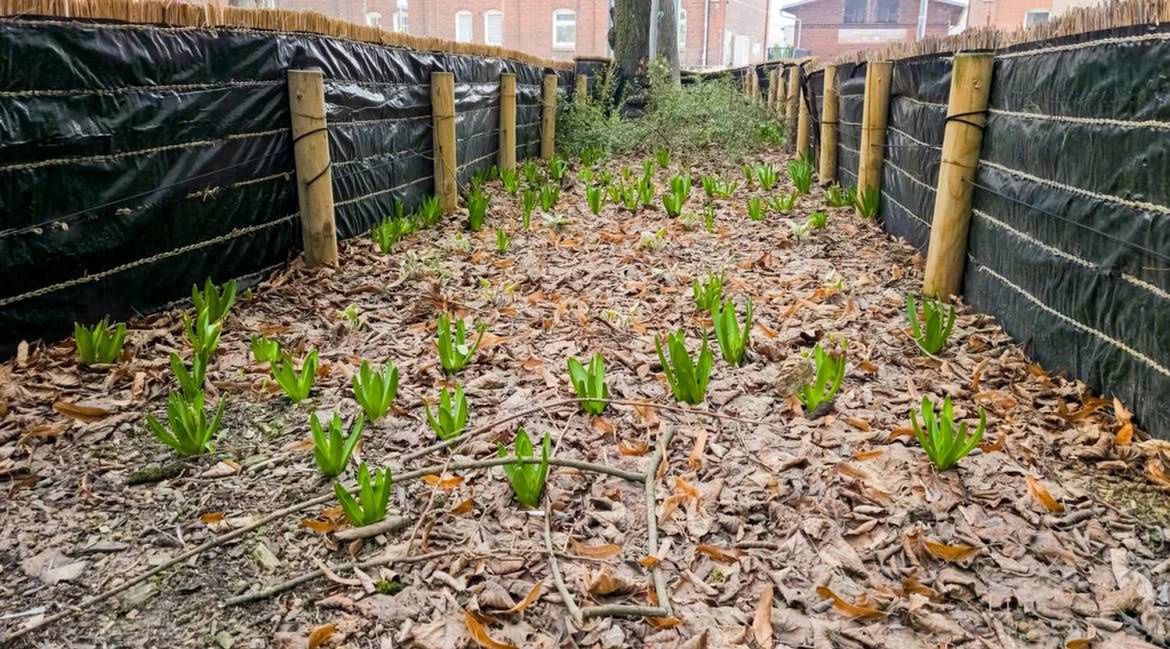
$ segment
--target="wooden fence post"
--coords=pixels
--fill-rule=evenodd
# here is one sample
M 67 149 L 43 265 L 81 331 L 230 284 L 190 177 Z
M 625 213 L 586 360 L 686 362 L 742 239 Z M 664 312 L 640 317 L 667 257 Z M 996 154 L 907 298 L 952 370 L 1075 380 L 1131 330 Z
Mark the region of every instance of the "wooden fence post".
M 541 144 L 540 157 L 545 160 L 551 160 L 555 152 L 555 128 L 558 76 L 554 74 L 546 74 L 543 80 L 543 99 L 541 135 Z
M 431 92 L 433 123 L 433 143 L 435 192 L 439 196 L 441 208 L 445 214 L 453 213 L 458 207 L 457 183 L 456 130 L 454 91 L 454 75 L 450 72 L 431 72 Z
M 500 170 L 511 170 L 516 168 L 516 75 L 512 73 L 501 73 L 500 78 L 500 111 L 498 165 Z
M 946 300 L 959 292 L 965 262 L 975 172 L 979 158 L 991 83 L 994 58 L 992 53 L 959 53 L 954 57 L 946 123 L 923 287 L 923 294 Z
M 823 185 L 828 185 L 836 181 L 839 104 L 836 80 L 837 69 L 835 65 L 825 65 L 823 77 L 824 81 L 822 116 L 820 132 L 819 182 Z
M 293 142 L 305 263 L 307 267 L 338 264 L 337 232 L 335 218 L 323 78 L 321 70 L 288 70 L 287 77 Z
M 588 75 L 578 74 L 576 76 L 575 84 L 574 101 L 579 104 L 584 103 L 588 100 Z
M 756 100 L 759 98 L 759 80 L 757 68 L 756 66 L 750 66 L 748 70 L 749 72 L 749 95 L 751 99 Z
M 787 131 L 789 135 L 789 148 L 795 151 L 798 120 L 798 108 L 801 68 L 798 66 L 793 66 L 789 68 L 789 75 L 787 88 L 786 107 L 785 114 Z
M 796 153 L 798 157 L 805 157 L 809 155 L 810 147 L 810 116 L 808 108 L 808 103 L 809 99 L 805 96 L 803 84 L 798 97 L 798 113 L 796 147 Z
M 774 112 L 777 106 L 777 94 L 779 82 L 779 67 L 774 67 L 769 73 L 769 79 L 767 105 L 768 109 Z
M 777 89 L 776 102 L 778 117 L 783 118 L 786 116 L 787 108 L 786 74 L 789 68 L 782 66 L 777 73 Z
M 870 61 L 866 67 L 865 91 L 860 142 L 860 155 L 857 191 L 859 198 L 871 191 L 880 192 L 885 149 L 889 99 L 893 65 L 891 61 Z

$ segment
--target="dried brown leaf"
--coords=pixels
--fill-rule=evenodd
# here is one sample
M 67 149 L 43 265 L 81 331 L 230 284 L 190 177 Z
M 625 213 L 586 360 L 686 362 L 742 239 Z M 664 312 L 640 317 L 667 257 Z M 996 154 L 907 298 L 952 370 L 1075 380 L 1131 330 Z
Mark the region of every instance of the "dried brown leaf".
M 315 627 L 308 636 L 307 649 L 317 649 L 327 642 L 335 631 L 336 627 L 332 622 Z
M 495 640 L 491 638 L 486 627 L 470 612 L 464 611 L 464 621 L 470 636 L 475 643 L 484 649 L 519 649 L 513 645 Z
M 823 598 L 832 600 L 834 609 L 851 619 L 868 620 L 884 617 L 884 613 L 877 609 L 867 605 L 855 604 L 843 599 L 826 586 L 821 586 L 816 589 L 817 594 Z
M 1065 508 L 1051 493 L 1048 488 L 1035 477 L 1029 474 L 1026 479 L 1028 489 L 1035 499 L 1043 505 L 1049 512 L 1056 513 L 1064 512 Z

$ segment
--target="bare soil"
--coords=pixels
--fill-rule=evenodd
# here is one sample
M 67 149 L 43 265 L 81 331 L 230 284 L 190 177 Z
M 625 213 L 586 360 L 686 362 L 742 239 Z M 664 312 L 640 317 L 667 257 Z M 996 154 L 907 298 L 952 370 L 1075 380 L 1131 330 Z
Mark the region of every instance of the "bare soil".
M 670 440 L 656 481 L 655 517 L 664 549 L 648 559 L 646 503 L 642 483 L 554 466 L 546 490 L 552 544 L 568 590 L 579 606 L 654 603 L 650 564 L 663 573 L 674 615 L 657 619 L 601 617 L 574 624 L 551 579 L 542 512 L 519 509 L 500 468 L 447 472 L 437 480 L 399 482 L 391 506 L 406 525 L 366 541 L 337 541 L 345 522 L 333 501 L 274 521 L 13 643 L 33 647 L 427 647 L 503 646 L 534 647 L 1170 647 L 1170 520 L 1164 468 L 1170 444 L 1142 438 L 1123 409 L 1032 363 L 991 318 L 962 308 L 950 343 L 936 358 L 922 355 L 906 332 L 903 297 L 920 286 L 922 259 L 847 208 L 829 209 L 819 188 L 790 214 L 749 221 L 745 200 L 770 193 L 746 188 L 717 205 L 716 233 L 666 217 L 660 205 L 632 214 L 613 205 L 592 216 L 579 181 L 569 180 L 557 209 L 560 226 L 534 215 L 532 231 L 521 230 L 517 200 L 492 183 L 488 229 L 472 235 L 457 221 L 412 236 L 387 256 L 362 239 L 343 244 L 341 268 L 309 271 L 294 264 L 257 287 L 229 316 L 211 379 L 214 399 L 229 399 L 224 432 L 214 455 L 180 462 L 144 429 L 143 413 L 162 411 L 170 384 L 167 354 L 185 349 L 179 309 L 132 321 L 127 356 L 111 368 L 79 369 L 70 342 L 32 346 L 0 369 L 0 630 L 5 636 L 288 505 L 332 493 L 312 461 L 308 413 L 357 415 L 349 381 L 362 359 L 399 366 L 401 384 L 396 410 L 367 429 L 359 458 L 401 473 L 423 466 L 492 457 L 518 426 L 555 438 L 556 455 L 644 473 L 661 441 Z M 403 463 L 402 455 L 434 442 L 422 409 L 447 384 L 434 352 L 435 316 L 442 309 L 490 326 L 484 348 L 456 378 L 468 391 L 472 428 L 572 396 L 565 360 L 604 354 L 612 398 L 673 405 L 654 348 L 655 335 L 684 327 L 693 351 L 710 322 L 694 305 L 690 282 L 723 271 L 728 296 L 754 300 L 756 320 L 746 364 L 733 368 L 717 356 L 707 401 L 693 412 L 614 404 L 599 418 L 565 405 L 544 407 L 447 452 Z M 908 433 L 908 412 L 925 395 L 953 398 L 958 416 L 973 422 L 982 406 L 988 417 L 986 444 L 951 471 L 937 472 Z M 293 406 L 249 355 L 249 335 L 274 335 L 297 355 L 319 348 L 322 363 L 311 402 Z M 832 411 L 810 420 L 793 395 L 811 371 L 804 354 L 831 335 L 848 341 L 849 370 Z M 226 601 L 319 568 L 379 558 L 406 559 L 362 570 L 341 569 L 253 603 L 224 607 Z M 698 164 L 688 213 L 701 211 L 701 173 L 743 179 L 736 160 Z M 827 228 L 799 236 L 794 231 L 815 208 L 829 212 Z M 512 234 L 510 251 L 496 253 L 494 226 Z M 352 304 L 361 318 L 357 327 L 339 313 Z

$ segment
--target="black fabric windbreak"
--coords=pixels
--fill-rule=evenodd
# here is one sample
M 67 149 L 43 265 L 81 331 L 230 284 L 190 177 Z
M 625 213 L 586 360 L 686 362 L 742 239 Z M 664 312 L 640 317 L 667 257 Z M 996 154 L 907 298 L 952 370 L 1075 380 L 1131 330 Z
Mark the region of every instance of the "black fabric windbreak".
M 1084 380 L 1094 391 L 1119 397 L 1148 432 L 1170 440 L 1170 184 L 1167 180 L 1170 167 L 1170 86 L 1170 29 L 1139 27 L 1075 36 L 1001 51 L 996 56 L 988 119 L 978 171 L 963 292 L 973 307 L 998 317 L 1006 328 L 1045 368 Z
M 861 64 L 842 64 L 837 67 L 837 79 L 839 108 L 838 125 L 838 180 L 842 186 L 857 187 L 858 177 L 861 122 L 863 113 L 865 78 L 865 63 Z
M 289 69 L 319 68 L 324 72 L 337 224 L 340 238 L 362 236 L 401 199 L 409 211 L 433 191 L 432 125 L 429 80 L 433 70 L 455 73 L 459 180 L 494 164 L 498 139 L 499 73 L 517 74 L 518 159 L 539 153 L 542 68 L 517 61 L 401 49 L 311 34 L 72 21 L 26 17 L 0 20 L 0 171 L 0 357 L 9 354 L 19 340 L 65 336 L 74 321 L 93 322 L 107 315 L 117 319 L 158 307 L 189 294 L 192 284 L 253 276 L 298 254 L 301 240 L 286 81 Z M 573 79 L 573 70 L 559 70 L 562 91 Z
M 824 86 L 824 72 L 822 68 L 805 74 L 803 83 L 804 95 L 807 99 L 810 118 L 810 149 L 814 161 L 820 160 L 821 138 L 821 128 L 823 112 Z
M 885 230 L 906 240 L 921 253 L 925 253 L 929 240 L 947 110 L 951 72 L 950 56 L 937 54 L 894 61 L 886 137 L 886 145 L 879 216 Z

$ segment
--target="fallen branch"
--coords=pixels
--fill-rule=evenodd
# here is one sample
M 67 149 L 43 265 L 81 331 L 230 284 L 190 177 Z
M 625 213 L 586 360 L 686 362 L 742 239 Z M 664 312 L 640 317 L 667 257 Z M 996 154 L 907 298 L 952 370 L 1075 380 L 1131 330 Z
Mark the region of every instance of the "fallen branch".
M 349 541 L 368 538 L 382 534 L 396 532 L 406 527 L 410 522 L 409 518 L 402 516 L 395 516 L 373 524 L 360 527 L 351 528 L 339 531 L 334 534 L 335 538 L 340 541 Z
M 551 509 L 546 500 L 544 515 L 543 527 L 545 547 L 548 558 L 550 572 L 553 578 L 555 586 L 565 606 L 578 626 L 582 625 L 584 618 L 580 609 L 565 584 L 561 574 L 552 542 L 550 525 Z
M 539 458 L 496 457 L 486 459 L 435 465 L 417 469 L 394 476 L 395 481 L 402 482 L 417 479 L 427 475 L 438 475 L 445 469 L 449 471 L 469 470 L 493 467 L 511 463 L 532 464 L 539 464 L 543 460 Z M 641 482 L 646 477 L 643 473 L 628 471 L 600 464 L 565 458 L 551 457 L 548 461 L 549 465 L 565 467 L 580 470 L 604 474 L 634 482 Z
M 658 469 L 665 456 L 666 449 L 673 437 L 675 428 L 671 428 L 665 434 L 652 455 L 645 475 L 644 488 L 647 517 L 647 551 L 649 556 L 656 556 L 658 552 L 657 503 L 656 489 Z M 668 617 L 673 615 L 665 580 L 660 568 L 657 563 L 650 568 L 655 587 L 655 591 L 662 614 L 650 617 Z

